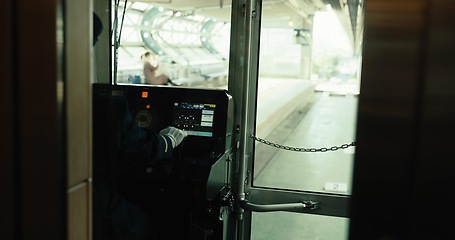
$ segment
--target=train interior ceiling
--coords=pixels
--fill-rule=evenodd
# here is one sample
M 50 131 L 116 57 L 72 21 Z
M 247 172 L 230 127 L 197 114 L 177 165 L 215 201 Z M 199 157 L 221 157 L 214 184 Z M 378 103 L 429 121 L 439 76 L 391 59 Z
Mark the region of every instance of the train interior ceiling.
M 143 0 L 139 1 L 112 1 L 112 26 L 114 31 L 113 42 L 115 51 L 113 77 L 115 83 L 144 84 L 141 56 L 146 51 L 151 51 L 159 56 L 160 72 L 167 74 L 174 84 L 184 86 L 226 88 L 228 77 L 231 12 L 231 1 L 220 0 L 200 1 L 176 0 Z M 359 86 L 358 75 L 358 69 L 363 25 L 363 0 L 263 0 L 261 12 L 263 16 L 261 20 L 262 38 L 269 39 L 270 45 L 264 45 L 262 52 L 271 52 L 262 54 L 258 78 L 283 78 L 304 79 L 316 84 L 316 88 L 323 90 L 333 90 L 334 83 L 351 81 L 353 86 L 338 86 L 338 91 L 346 91 L 357 94 Z M 349 50 L 337 55 L 329 56 L 333 60 L 319 60 L 329 55 L 317 56 L 318 51 L 311 50 L 323 44 L 315 35 L 316 34 L 315 15 L 329 11 L 335 16 L 337 23 L 331 25 L 339 25 L 343 36 L 339 37 Z M 273 57 L 272 48 L 284 49 L 283 52 L 296 50 L 302 52 L 299 57 L 286 60 Z M 340 70 L 334 61 L 344 61 L 350 66 Z M 282 39 L 291 38 L 291 44 Z M 306 63 L 295 64 L 309 59 Z M 289 46 L 298 44 L 299 48 Z

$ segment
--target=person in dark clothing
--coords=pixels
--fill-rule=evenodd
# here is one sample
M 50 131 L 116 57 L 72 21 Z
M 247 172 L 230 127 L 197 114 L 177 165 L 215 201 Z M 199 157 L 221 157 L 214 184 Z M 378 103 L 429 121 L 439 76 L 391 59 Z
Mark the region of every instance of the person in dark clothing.
M 150 221 L 147 211 L 140 205 L 130 201 L 124 196 L 119 188 L 122 180 L 129 174 L 131 170 L 151 162 L 162 161 L 172 158 L 174 148 L 178 146 L 186 137 L 188 133 L 173 127 L 168 127 L 157 133 L 141 128 L 130 113 L 127 100 L 121 96 L 115 96 L 105 93 L 93 91 L 93 190 L 93 236 L 95 240 L 144 240 L 149 238 Z M 93 13 L 93 46 L 102 32 L 103 25 L 99 17 Z
M 100 18 L 97 14 L 93 12 L 92 14 L 93 18 L 93 38 L 92 45 L 94 46 L 98 40 L 99 36 L 100 36 L 103 30 L 103 26 L 102 22 Z

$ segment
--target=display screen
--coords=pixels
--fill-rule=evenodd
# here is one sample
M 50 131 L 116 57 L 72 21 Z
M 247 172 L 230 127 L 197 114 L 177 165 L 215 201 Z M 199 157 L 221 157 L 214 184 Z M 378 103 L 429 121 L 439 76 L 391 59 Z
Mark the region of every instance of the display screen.
M 173 115 L 173 120 L 172 125 L 187 132 L 187 134 L 193 136 L 212 137 L 213 136 L 214 118 L 216 104 L 203 103 L 199 103 L 175 102 L 174 104 Z

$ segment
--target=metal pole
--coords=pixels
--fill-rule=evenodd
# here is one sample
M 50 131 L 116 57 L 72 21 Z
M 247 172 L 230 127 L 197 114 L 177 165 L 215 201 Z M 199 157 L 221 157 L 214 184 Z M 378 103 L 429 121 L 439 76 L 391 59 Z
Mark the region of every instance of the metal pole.
M 250 96 L 249 91 L 251 78 L 250 74 L 251 70 L 251 53 L 252 25 L 252 13 L 254 0 L 247 0 L 245 6 L 245 25 L 244 54 L 243 58 L 244 72 L 242 92 L 242 99 L 243 99 L 241 112 L 240 131 L 239 158 L 238 156 L 239 164 L 239 180 L 245 180 L 247 176 L 247 164 L 250 158 L 249 154 L 247 154 L 247 146 L 246 142 L 251 140 L 248 133 L 249 119 L 248 107 L 250 104 Z M 244 181 L 238 181 L 236 201 L 238 203 L 242 203 L 245 199 L 245 188 Z M 244 211 L 239 204 L 238 204 L 236 209 L 237 219 L 242 220 Z

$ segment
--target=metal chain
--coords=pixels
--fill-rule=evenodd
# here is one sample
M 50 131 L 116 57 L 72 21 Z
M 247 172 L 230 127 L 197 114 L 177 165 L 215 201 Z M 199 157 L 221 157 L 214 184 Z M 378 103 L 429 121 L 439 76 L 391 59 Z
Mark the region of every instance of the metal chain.
M 272 142 L 269 141 L 258 137 L 253 135 L 250 135 L 250 137 L 259 142 L 276 148 L 292 151 L 303 152 L 319 152 L 336 151 L 340 149 L 345 149 L 349 147 L 355 146 L 356 144 L 357 143 L 353 142 L 349 144 L 343 144 L 339 146 L 333 146 L 329 148 L 308 148 L 296 147 L 288 146 Z

